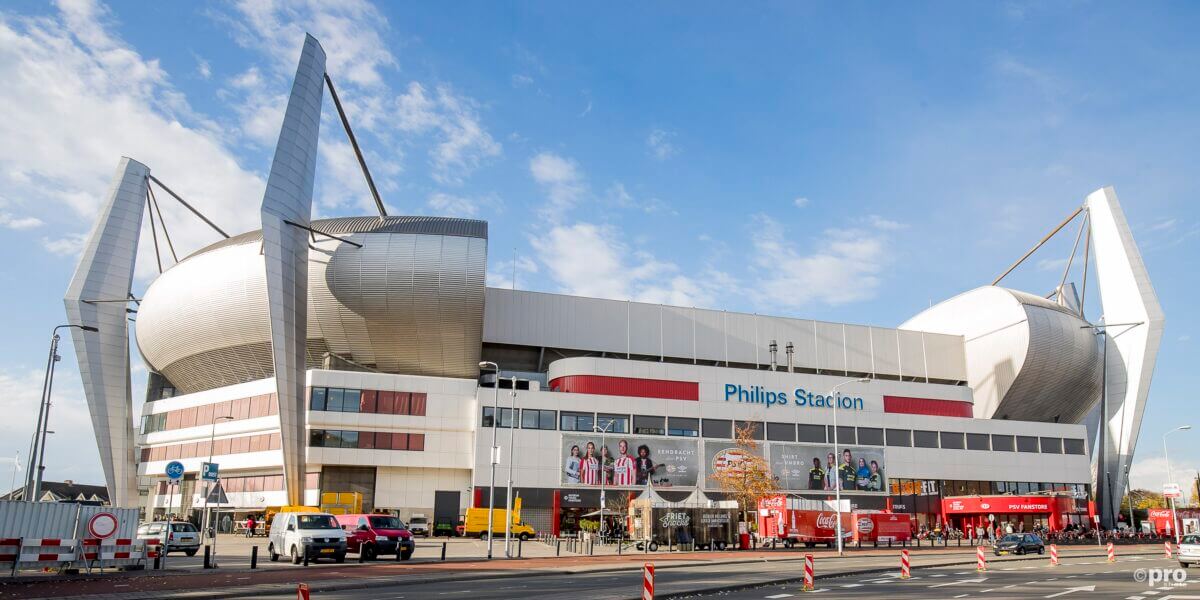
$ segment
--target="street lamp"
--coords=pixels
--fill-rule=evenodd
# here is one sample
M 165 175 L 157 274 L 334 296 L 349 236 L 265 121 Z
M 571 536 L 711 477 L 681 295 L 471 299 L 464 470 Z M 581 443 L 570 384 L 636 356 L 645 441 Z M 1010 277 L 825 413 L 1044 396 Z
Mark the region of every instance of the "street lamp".
M 493 412 L 493 431 L 490 464 L 489 507 L 487 536 L 488 540 L 487 551 L 487 560 L 491 559 L 493 555 L 494 494 L 496 465 L 499 457 L 498 438 L 498 429 L 500 425 L 499 392 L 500 366 L 496 363 L 489 361 L 480 361 L 479 365 L 480 369 L 490 367 L 496 372 Z
M 217 416 L 212 420 L 210 436 L 209 453 L 207 464 L 212 465 L 214 445 L 216 422 L 220 421 L 230 421 L 235 419 L 229 415 L 224 416 Z M 217 480 L 215 479 L 205 486 L 204 517 L 204 532 L 207 533 L 211 525 L 208 507 L 209 498 Z M 214 527 L 211 537 L 212 543 L 212 557 L 211 566 L 216 567 L 216 553 L 217 539 L 216 532 Z M 204 477 L 203 466 L 201 476 Z
M 605 484 L 606 480 L 606 476 L 603 463 L 604 457 L 600 456 L 600 475 L 600 535 L 604 536 L 606 522 L 605 522 L 606 488 Z M 593 423 L 593 433 L 601 433 L 601 448 L 606 446 L 606 436 L 609 428 L 616 424 L 616 419 L 610 417 L 607 424 L 604 428 L 600 428 L 597 424 Z
M 1183 431 L 1192 429 L 1192 425 L 1182 425 L 1163 434 L 1164 456 L 1166 462 L 1168 483 L 1173 483 L 1174 479 L 1171 470 L 1168 453 L 1167 438 L 1168 435 L 1177 431 Z M 1168 499 L 1172 510 L 1172 519 L 1171 526 L 1175 535 L 1177 545 L 1180 541 L 1180 535 L 1177 518 L 1175 500 L 1173 497 Z
M 514 453 L 514 439 L 518 416 L 516 405 L 517 389 L 517 377 L 511 376 L 510 407 L 512 415 L 512 420 L 510 429 L 508 475 L 506 502 L 508 509 L 505 526 L 505 557 L 511 558 L 510 546 L 511 542 L 511 526 L 513 518 L 513 475 Z
M 44 470 L 44 456 L 48 423 L 48 416 L 55 363 L 62 358 L 56 354 L 60 337 L 57 333 L 59 329 L 68 328 L 76 328 L 89 332 L 98 332 L 98 327 L 72 324 L 64 324 L 55 327 L 52 331 L 52 336 L 44 379 L 42 397 L 37 424 L 31 446 L 30 457 L 31 461 L 36 458 L 36 469 L 30 469 L 27 475 L 26 491 L 25 498 L 29 501 L 39 496 Z
M 834 386 L 830 391 L 827 397 L 828 401 L 834 402 L 833 440 L 834 452 L 837 457 L 837 467 L 840 471 L 841 455 L 838 451 L 838 407 L 836 401 L 836 392 L 842 386 L 853 383 L 870 383 L 870 378 L 865 377 L 844 381 Z M 841 497 L 840 493 L 842 484 L 840 474 L 835 472 L 835 498 L 837 546 L 838 555 L 843 557 L 843 535 L 841 521 Z

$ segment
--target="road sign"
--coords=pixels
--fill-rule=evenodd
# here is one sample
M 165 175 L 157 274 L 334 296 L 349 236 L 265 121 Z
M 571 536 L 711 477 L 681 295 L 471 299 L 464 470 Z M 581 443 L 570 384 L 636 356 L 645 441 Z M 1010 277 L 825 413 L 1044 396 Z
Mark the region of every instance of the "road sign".
M 94 515 L 89 519 L 87 527 L 91 536 L 95 538 L 105 539 L 111 537 L 118 530 L 118 521 L 116 516 L 110 512 L 101 512 Z
M 218 478 L 218 470 L 219 464 L 206 462 L 202 464 L 202 479 L 208 481 L 216 481 Z
M 1166 498 L 1178 498 L 1182 497 L 1182 491 L 1179 485 L 1175 483 L 1167 483 L 1163 485 L 1163 496 Z
M 166 465 L 166 475 L 172 480 L 178 480 L 182 478 L 185 470 L 183 464 L 178 461 L 172 461 Z

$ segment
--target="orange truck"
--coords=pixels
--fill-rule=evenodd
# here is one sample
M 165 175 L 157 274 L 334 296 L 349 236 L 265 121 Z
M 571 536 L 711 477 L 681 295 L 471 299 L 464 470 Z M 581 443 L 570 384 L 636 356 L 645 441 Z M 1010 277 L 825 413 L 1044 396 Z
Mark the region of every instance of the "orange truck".
M 821 501 L 777 495 L 760 499 L 757 514 L 758 535 L 772 545 L 780 543 L 789 548 L 801 543 L 810 548 L 823 543 L 831 548 L 837 541 L 837 512 Z M 853 534 L 853 514 L 849 511 L 841 513 L 841 528 L 844 541 L 848 541 Z

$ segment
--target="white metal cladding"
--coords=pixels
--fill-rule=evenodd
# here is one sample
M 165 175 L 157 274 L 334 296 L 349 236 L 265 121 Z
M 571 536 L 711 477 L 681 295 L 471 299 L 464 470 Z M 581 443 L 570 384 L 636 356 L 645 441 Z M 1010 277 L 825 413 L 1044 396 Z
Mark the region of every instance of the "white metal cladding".
M 90 537 L 87 527 L 89 519 L 96 514 L 104 512 L 111 513 L 117 518 L 118 526 L 111 538 L 135 538 L 139 520 L 139 509 L 84 505 L 73 503 L 0 501 L 0 537 L 84 539 Z
M 487 239 L 474 237 L 387 232 L 393 228 L 374 220 L 381 232 L 342 233 L 344 238 L 363 244 L 362 248 L 318 237 L 309 253 L 308 368 L 319 368 L 322 352 L 328 351 L 384 372 L 475 378 L 480 355 Z M 147 291 L 141 304 L 136 335 L 141 355 L 184 394 L 272 376 L 265 281 L 258 237 L 241 235 L 241 244 L 221 243 L 192 256 L 161 275 Z M 315 222 L 322 231 L 337 230 L 342 219 Z M 435 288 L 420 290 L 417 281 Z
M 722 362 L 765 365 L 770 363 L 768 345 L 773 339 L 778 345 L 778 365 L 786 366 L 785 344 L 793 343 L 795 367 L 834 372 L 858 372 L 900 377 L 902 356 L 904 378 L 926 378 L 926 363 L 930 377 L 950 381 L 966 381 L 967 373 L 962 336 L 916 331 L 909 331 L 750 314 L 492 288 L 487 288 L 484 316 L 483 342 L 613 353 L 690 359 L 707 363 Z
M 306 446 L 304 376 L 306 357 L 308 290 L 308 232 L 287 222 L 307 226 L 310 222 L 325 68 L 325 53 L 315 38 L 306 34 L 269 175 L 261 209 L 263 240 L 273 362 L 279 403 L 284 482 L 289 504 L 298 505 L 303 502 Z
M 75 327 L 70 330 L 108 490 L 115 506 L 131 506 L 137 499 L 127 316 L 125 311 L 131 288 L 149 172 L 146 166 L 128 158 L 121 158 L 107 200 L 82 252 L 78 266 L 63 300 L 69 324 L 96 326 L 99 332 L 84 332 Z

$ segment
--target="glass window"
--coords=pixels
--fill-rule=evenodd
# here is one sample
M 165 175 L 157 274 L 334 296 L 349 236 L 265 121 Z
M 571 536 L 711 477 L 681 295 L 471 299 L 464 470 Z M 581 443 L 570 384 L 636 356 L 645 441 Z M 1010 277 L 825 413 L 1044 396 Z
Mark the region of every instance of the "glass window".
M 328 388 L 326 394 L 327 402 L 325 410 L 335 412 L 342 412 L 344 390 L 337 388 Z
M 1027 452 L 1034 453 L 1038 452 L 1038 438 L 1031 436 L 1016 436 L 1017 448 L 1018 452 Z
M 564 431 L 593 431 L 594 417 L 594 413 L 580 413 L 574 412 L 560 411 L 560 429 Z
M 798 434 L 797 441 L 804 442 L 826 443 L 827 439 L 826 434 L 826 427 L 822 425 L 804 424 L 797 425 Z
M 311 410 L 318 411 L 326 411 L 326 389 L 322 387 L 314 387 L 311 391 Z
M 1064 444 L 1064 450 L 1066 454 L 1082 455 L 1085 454 L 1085 442 L 1081 439 L 1075 439 L 1067 438 L 1063 440 Z
M 993 434 L 991 437 L 992 447 L 992 451 L 1005 451 L 1010 452 L 1015 451 L 1015 445 L 1014 436 L 1010 435 Z
M 963 449 L 965 445 L 964 442 L 964 434 L 961 432 L 940 432 L 941 448 L 946 449 Z
M 796 429 L 795 424 L 789 423 L 775 423 L 767 422 L 767 440 L 793 442 L 796 438 Z
M 1063 454 L 1063 442 L 1062 438 L 1050 437 L 1042 437 L 1040 440 L 1041 451 L 1044 453 Z
M 677 417 L 668 417 L 668 435 L 686 437 L 699 437 L 699 419 L 695 418 Z
M 719 419 L 702 419 L 702 430 L 704 438 L 725 439 L 732 439 L 732 421 Z
M 755 440 L 764 440 L 765 436 L 764 426 L 763 422 L 753 421 L 746 421 L 736 420 L 734 435 L 737 436 L 737 431 L 749 427 L 750 431 L 750 437 Z
M 505 428 L 513 426 L 513 409 L 502 407 L 500 409 L 500 427 Z M 486 405 L 483 409 L 483 427 L 492 427 L 492 420 L 494 413 L 494 407 Z
M 914 446 L 921 448 L 938 448 L 938 433 L 934 431 L 918 430 L 913 430 L 913 436 Z
M 325 431 L 320 429 L 310 429 L 309 447 L 322 447 L 323 445 L 325 435 Z
M 555 421 L 555 411 L 551 410 L 522 409 L 521 414 L 521 427 L 525 429 L 534 429 L 553 430 L 556 428 Z
M 884 445 L 883 432 L 882 428 L 873 428 L 861 427 L 857 429 L 858 439 L 858 444 L 880 446 Z
M 625 434 L 629 433 L 629 418 L 627 415 L 605 414 L 598 414 L 596 418 L 596 426 L 602 431 L 614 434 Z
M 481 427 L 494 427 L 494 414 L 493 407 L 489 406 L 484 406 L 482 409 L 482 414 Z
M 850 426 L 838 426 L 836 440 L 838 445 L 852 445 L 857 443 L 855 432 L 855 428 Z M 832 443 L 835 439 L 832 425 L 828 427 L 828 440 Z
M 330 448 L 336 448 L 341 447 L 341 431 L 337 430 L 325 430 L 325 435 L 322 444 L 323 447 Z
M 342 412 L 359 412 L 360 408 L 360 390 L 354 389 L 347 389 L 343 391 L 343 399 Z
M 967 449 L 972 450 L 990 450 L 989 435 L 980 433 L 966 433 Z
M 358 446 L 359 433 L 356 431 L 341 431 L 341 448 L 357 448 Z
M 651 435 L 665 435 L 665 417 L 661 416 L 633 415 L 634 431 L 635 434 Z
M 889 429 L 885 430 L 886 445 L 891 446 L 912 447 L 912 431 L 904 429 Z

